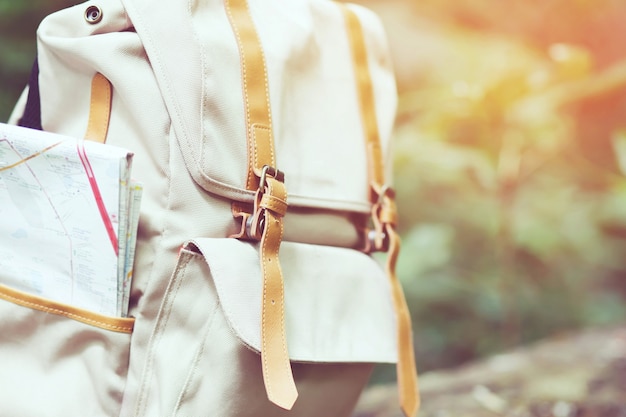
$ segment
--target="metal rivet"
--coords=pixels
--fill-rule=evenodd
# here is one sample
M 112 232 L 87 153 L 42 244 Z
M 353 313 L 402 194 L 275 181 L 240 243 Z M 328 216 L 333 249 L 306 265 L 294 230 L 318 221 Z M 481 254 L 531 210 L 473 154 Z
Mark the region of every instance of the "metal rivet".
M 101 21 L 103 16 L 102 10 L 99 7 L 95 6 L 91 6 L 86 9 L 84 17 L 87 22 L 91 24 L 95 24 Z

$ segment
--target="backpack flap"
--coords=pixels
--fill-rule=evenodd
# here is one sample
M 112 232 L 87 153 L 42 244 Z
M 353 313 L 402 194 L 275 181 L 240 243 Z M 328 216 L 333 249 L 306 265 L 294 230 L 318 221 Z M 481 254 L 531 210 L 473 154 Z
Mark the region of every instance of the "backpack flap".
M 258 83 L 268 89 L 278 167 L 284 172 L 291 206 L 312 207 L 369 213 L 366 157 L 363 145 L 363 136 L 349 46 L 341 10 L 332 2 L 306 0 L 290 1 L 250 0 L 249 7 L 267 62 L 267 78 L 258 73 Z M 253 192 L 246 188 L 247 176 L 246 111 L 242 94 L 245 65 L 240 72 L 231 69 L 242 67 L 236 30 L 231 27 L 228 11 L 221 0 L 196 2 L 192 13 L 174 1 L 161 1 L 158 8 L 149 0 L 123 0 L 127 13 L 144 45 L 157 79 L 190 173 L 199 185 L 209 191 L 233 200 L 253 202 Z M 393 125 L 396 106 L 395 83 L 382 28 L 376 17 L 362 8 L 354 7 L 366 28 L 370 70 L 375 81 L 376 109 L 385 150 Z
M 287 341 L 290 360 L 304 362 L 336 362 L 395 363 L 397 359 L 397 349 L 395 333 L 395 321 L 388 280 L 375 260 L 359 252 L 348 249 L 288 242 L 282 242 L 280 256 L 284 276 Z M 187 243 L 186 248 L 201 253 L 209 266 L 221 305 L 233 330 L 241 342 L 257 352 L 261 351 L 261 305 L 263 286 L 257 245 L 233 239 L 200 238 Z

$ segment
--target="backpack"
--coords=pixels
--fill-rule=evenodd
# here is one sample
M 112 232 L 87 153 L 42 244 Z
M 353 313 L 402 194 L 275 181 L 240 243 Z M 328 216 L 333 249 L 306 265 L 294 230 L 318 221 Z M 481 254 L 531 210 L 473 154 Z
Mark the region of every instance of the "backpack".
M 397 363 L 400 404 L 406 416 L 416 415 L 419 402 L 409 313 L 394 269 L 400 245 L 394 196 L 385 167 L 396 108 L 395 83 L 383 30 L 378 18 L 363 7 L 320 0 L 204 0 L 200 1 L 94 0 L 53 13 L 39 24 L 37 58 L 29 84 L 9 121 L 22 126 L 123 147 L 134 152 L 133 175 L 144 185 L 128 317 L 108 317 L 8 289 L 0 289 L 0 406 L 4 415 L 115 416 L 349 416 L 376 363 Z M 373 252 L 388 252 L 384 268 L 372 256 Z

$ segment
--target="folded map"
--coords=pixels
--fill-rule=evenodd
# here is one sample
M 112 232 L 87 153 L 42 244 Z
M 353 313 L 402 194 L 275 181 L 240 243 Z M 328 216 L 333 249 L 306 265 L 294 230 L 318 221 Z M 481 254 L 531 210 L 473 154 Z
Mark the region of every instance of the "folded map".
M 126 316 L 127 310 L 142 187 L 130 179 L 133 153 L 122 148 L 4 124 L 0 124 L 0 283 L 33 294 L 109 316 Z

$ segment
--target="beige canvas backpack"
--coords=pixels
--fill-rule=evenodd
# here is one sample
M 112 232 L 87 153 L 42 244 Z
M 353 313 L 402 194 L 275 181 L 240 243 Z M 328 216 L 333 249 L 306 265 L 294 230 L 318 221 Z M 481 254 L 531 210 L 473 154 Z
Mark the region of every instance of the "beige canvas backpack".
M 409 314 L 394 270 L 399 249 L 394 198 L 385 168 L 396 105 L 395 84 L 382 26 L 376 17 L 363 7 L 320 0 L 162 0 L 93 0 L 49 15 L 38 28 L 38 57 L 31 81 L 12 116 L 11 123 L 79 138 L 83 137 L 129 149 L 134 153 L 133 174 L 144 186 L 129 317 L 106 317 L 4 287 L 0 288 L 0 414 L 14 416 L 177 416 L 194 417 L 349 416 L 376 363 L 398 363 L 399 400 L 406 416 L 415 416 L 419 402 Z M 388 252 L 384 267 L 371 257 L 372 252 Z

